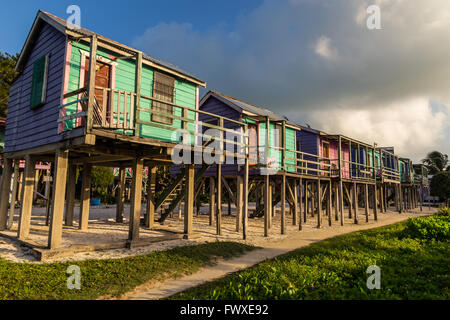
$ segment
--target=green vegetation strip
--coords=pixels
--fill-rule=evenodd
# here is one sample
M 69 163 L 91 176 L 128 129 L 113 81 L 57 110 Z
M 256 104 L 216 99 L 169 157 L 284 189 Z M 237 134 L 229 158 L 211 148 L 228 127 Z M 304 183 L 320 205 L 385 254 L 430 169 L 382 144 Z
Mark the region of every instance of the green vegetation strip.
M 170 298 L 172 299 L 335 299 L 449 299 L 450 276 L 449 272 L 450 260 L 449 232 L 450 222 L 449 211 L 444 209 L 439 216 L 412 218 L 407 221 L 387 226 L 340 236 L 305 247 L 210 283 L 191 289 Z M 366 284 L 368 277 L 367 268 L 372 265 L 380 266 L 381 274 L 381 288 L 369 290 Z
M 0 300 L 9 299 L 93 299 L 103 296 L 111 296 L 116 297 L 150 280 L 161 280 L 177 277 L 194 272 L 204 266 L 213 264 L 217 257 L 226 259 L 241 255 L 255 247 L 233 242 L 216 242 L 204 244 L 174 248 L 166 251 L 160 251 L 140 256 L 119 259 L 97 260 L 90 260 L 71 262 L 44 264 L 20 263 L 13 263 L 0 258 Z M 75 265 L 79 267 L 81 272 L 81 289 L 68 289 L 67 280 L 70 275 L 65 273 L 70 265 Z

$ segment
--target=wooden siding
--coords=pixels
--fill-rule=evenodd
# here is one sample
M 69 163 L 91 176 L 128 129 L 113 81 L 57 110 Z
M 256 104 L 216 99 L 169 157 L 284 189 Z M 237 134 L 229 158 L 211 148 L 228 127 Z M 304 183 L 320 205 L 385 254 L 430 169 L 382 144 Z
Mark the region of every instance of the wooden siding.
M 316 155 L 319 155 L 319 138 L 318 134 L 304 130 L 299 130 L 301 131 L 297 131 L 297 140 L 300 141 L 300 151 Z M 304 156 L 305 160 L 313 161 L 317 161 L 317 157 L 308 156 Z M 309 163 L 307 168 L 317 169 L 317 165 Z M 308 174 L 317 174 L 317 171 L 308 171 Z
M 135 92 L 135 71 L 136 69 L 134 60 L 120 60 L 114 61 L 118 55 L 108 50 L 99 47 L 96 55 L 113 61 L 115 65 L 114 72 L 112 87 L 118 90 L 130 92 Z M 90 52 L 88 43 L 72 41 L 72 50 L 71 57 L 70 74 L 68 90 L 70 92 L 82 87 L 80 75 L 84 72 L 84 67 L 82 63 L 82 51 Z M 196 109 L 197 89 L 197 85 L 175 77 L 175 82 L 174 103 L 183 106 Z M 165 141 L 172 141 L 172 136 L 173 130 L 158 128 L 140 124 L 140 137 L 157 139 Z M 141 90 L 141 94 L 147 96 L 153 96 L 154 69 L 144 64 L 142 68 Z M 152 122 L 150 112 L 140 111 L 140 120 Z M 151 109 L 152 105 L 152 101 L 141 97 L 141 107 Z M 181 120 L 174 119 L 171 127 L 176 128 L 182 128 Z M 131 115 L 131 97 L 129 97 L 127 103 L 127 115 Z M 174 115 L 178 116 L 182 116 L 182 109 L 174 107 Z M 122 114 L 124 109 L 124 98 L 122 95 L 120 103 Z M 188 111 L 188 117 L 195 120 L 195 112 Z M 190 122 L 188 129 L 194 131 L 196 125 Z M 113 102 L 117 103 L 117 97 L 115 97 Z M 131 132 L 126 133 L 131 135 Z
M 47 24 L 43 25 L 24 66 L 23 71 L 11 86 L 7 120 L 7 127 L 5 135 L 5 152 L 13 152 L 56 142 L 61 140 L 62 136 L 58 135 L 58 125 L 57 121 L 59 114 L 59 106 L 61 102 L 61 95 L 63 83 L 63 76 L 65 52 L 65 36 L 52 27 Z M 46 102 L 41 106 L 32 110 L 30 108 L 30 100 L 32 77 L 33 63 L 46 54 L 50 54 L 49 60 L 47 90 L 46 93 Z

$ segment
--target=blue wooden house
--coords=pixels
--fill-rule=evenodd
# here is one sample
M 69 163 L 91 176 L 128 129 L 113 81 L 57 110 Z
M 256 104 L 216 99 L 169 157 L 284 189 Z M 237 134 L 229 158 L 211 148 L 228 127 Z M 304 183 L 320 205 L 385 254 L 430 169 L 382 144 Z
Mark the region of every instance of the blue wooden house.
M 80 230 L 88 228 L 91 166 L 106 166 L 124 169 L 131 168 L 133 172 L 130 221 L 128 245 L 139 240 L 140 215 L 142 193 L 147 195 L 147 210 L 144 218 L 146 227 L 153 228 L 155 195 L 155 175 L 157 166 L 171 166 L 173 150 L 184 138 L 177 131 L 184 130 L 194 141 L 199 133 L 195 130 L 199 124 L 199 86 L 206 86 L 205 82 L 176 66 L 83 28 L 68 26 L 66 21 L 46 12 L 38 11 L 19 57 L 16 68 L 18 75 L 11 87 L 6 126 L 4 151 L 5 161 L 4 176 L 0 190 L 0 230 L 6 229 L 10 183 L 13 159 L 26 161 L 22 206 L 19 221 L 18 239 L 24 240 L 28 238 L 30 231 L 33 191 L 35 175 L 34 163 L 41 161 L 51 161 L 54 167 L 53 192 L 49 215 L 50 223 L 47 247 L 51 249 L 60 247 L 63 228 L 63 218 L 67 226 L 73 226 L 73 216 L 76 168 L 81 167 L 83 181 L 80 219 L 78 225 Z M 176 202 L 185 199 L 185 234 L 188 238 L 192 233 L 192 209 L 195 185 L 204 171 L 196 170 L 192 163 L 186 163 L 184 170 L 182 188 L 178 188 Z M 150 168 L 148 189 L 141 193 L 144 167 Z M 123 213 L 123 185 L 119 189 L 118 216 Z M 224 125 L 218 125 L 219 130 L 225 130 Z

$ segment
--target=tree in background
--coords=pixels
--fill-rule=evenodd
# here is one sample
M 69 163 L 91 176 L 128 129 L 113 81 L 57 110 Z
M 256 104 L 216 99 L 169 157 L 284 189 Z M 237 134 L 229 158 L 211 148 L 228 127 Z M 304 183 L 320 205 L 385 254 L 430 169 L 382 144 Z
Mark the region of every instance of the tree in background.
M 112 191 L 108 189 L 111 188 L 114 181 L 114 177 L 113 170 L 107 167 L 93 167 L 91 173 L 91 177 L 92 193 L 93 197 L 99 197 L 103 203 L 115 203 L 115 198 L 112 193 Z
M 432 196 L 437 196 L 442 200 L 446 200 L 450 198 L 450 171 L 441 171 L 433 176 L 431 180 L 430 187 Z
M 448 166 L 448 155 L 442 153 L 437 151 L 433 151 L 429 153 L 428 153 L 426 158 L 422 160 L 422 162 L 427 168 L 430 175 L 434 175 L 442 171 L 446 170 L 450 170 L 450 166 Z
M 19 56 L 19 54 L 13 55 L 7 54 L 9 53 L 4 53 L 0 52 L 0 117 L 6 117 L 8 104 L 9 94 L 10 87 L 17 75 L 14 69 Z

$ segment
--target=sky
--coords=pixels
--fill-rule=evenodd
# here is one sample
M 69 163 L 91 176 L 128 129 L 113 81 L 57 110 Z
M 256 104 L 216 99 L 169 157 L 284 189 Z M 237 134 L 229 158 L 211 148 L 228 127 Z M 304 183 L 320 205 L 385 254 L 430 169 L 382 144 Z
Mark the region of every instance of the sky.
M 176 65 L 207 82 L 207 90 L 216 90 L 258 106 L 265 107 L 286 116 L 292 121 L 331 133 L 340 133 L 368 143 L 376 142 L 378 146 L 394 146 L 397 154 L 417 162 L 424 158 L 429 151 L 437 150 L 450 155 L 450 7 L 450 0 L 302 0 L 156 1 L 129 2 L 118 1 L 15 1 L 2 4 L 0 15 L 0 51 L 19 53 L 38 8 L 67 19 L 66 8 L 73 3 L 81 7 L 81 25 L 103 35 Z M 380 8 L 380 29 L 370 30 L 366 24 L 372 13 L 366 11 L 371 4 Z

